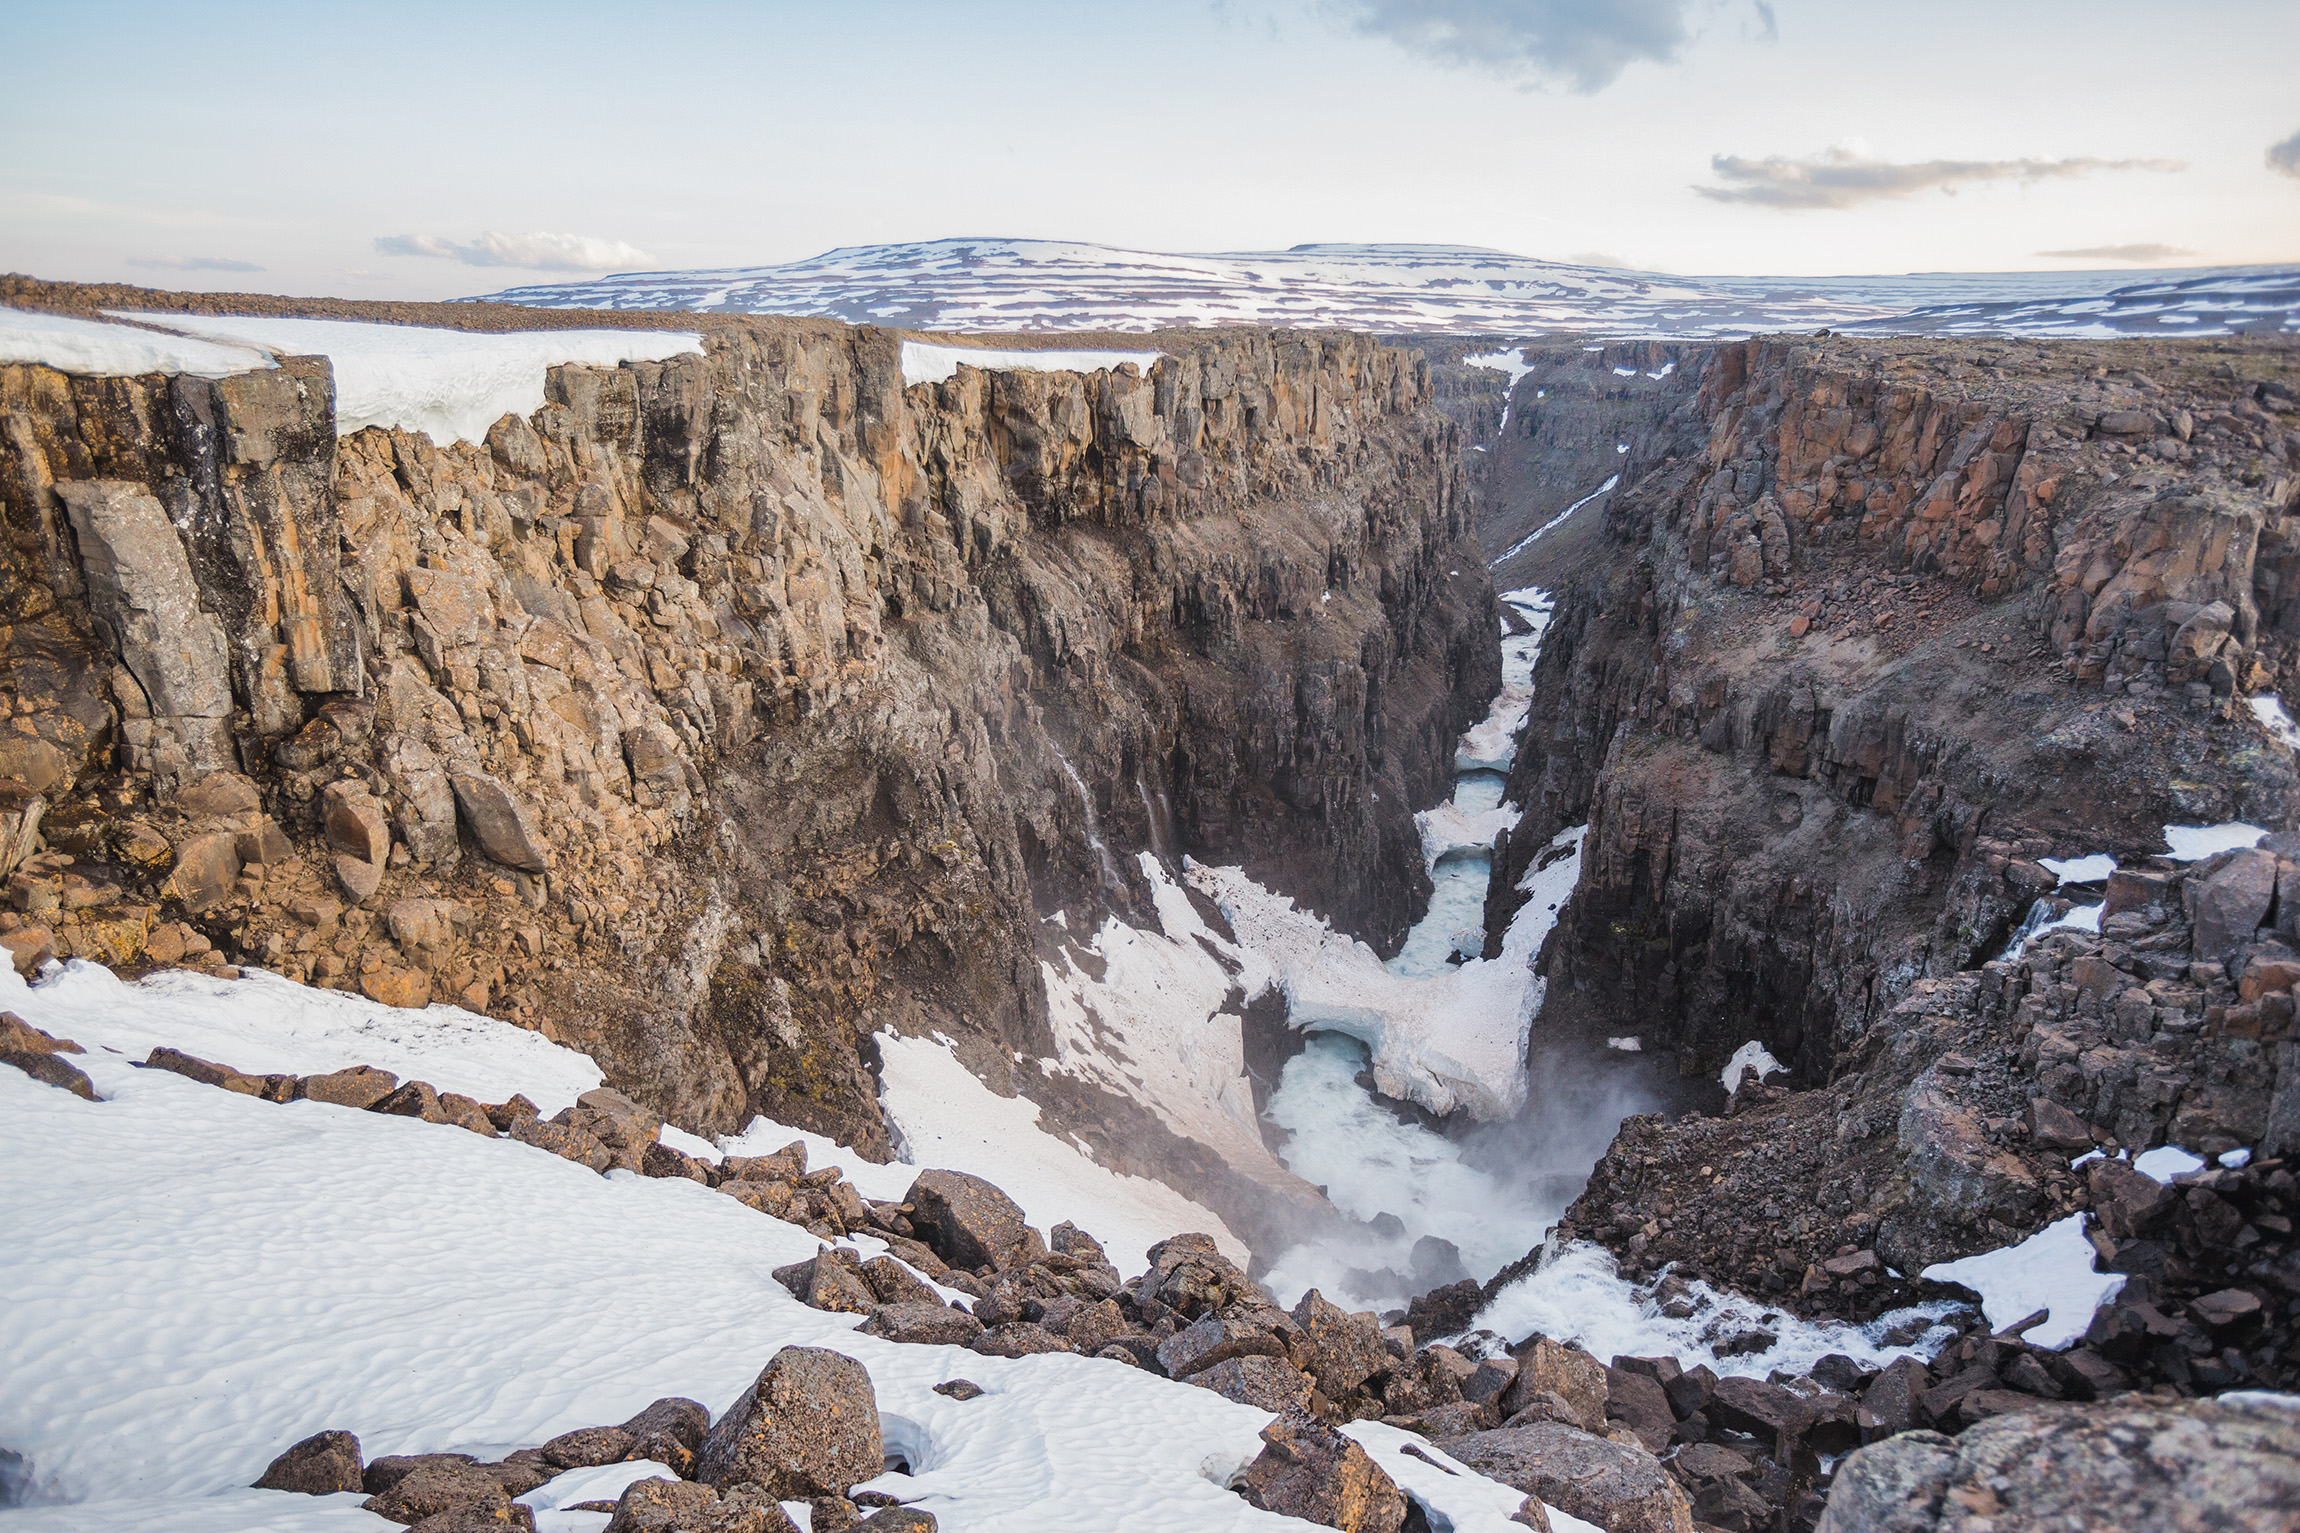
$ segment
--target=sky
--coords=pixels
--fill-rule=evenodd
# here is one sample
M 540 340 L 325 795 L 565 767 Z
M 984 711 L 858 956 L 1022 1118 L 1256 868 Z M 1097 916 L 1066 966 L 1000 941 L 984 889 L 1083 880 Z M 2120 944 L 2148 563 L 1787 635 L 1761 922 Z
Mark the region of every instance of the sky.
M 2194 266 L 2300 261 L 2300 5 L 2291 0 L 1928 0 L 979 0 L 519 5 L 411 0 L 379 5 L 0 0 L 17 71 L 0 101 L 0 268 L 58 279 L 366 298 L 441 298 L 607 271 L 774 264 L 845 246 L 957 237 L 1043 237 L 1164 251 L 1243 251 L 1328 241 L 1440 243 L 1685 274 L 1809 274 Z

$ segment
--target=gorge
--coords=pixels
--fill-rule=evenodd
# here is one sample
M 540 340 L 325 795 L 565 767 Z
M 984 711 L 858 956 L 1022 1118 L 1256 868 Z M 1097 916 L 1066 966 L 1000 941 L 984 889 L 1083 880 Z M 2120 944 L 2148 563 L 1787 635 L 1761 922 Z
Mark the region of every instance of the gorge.
M 1011 337 L 978 369 L 967 338 L 747 315 L 216 299 L 11 281 L 0 297 L 83 350 L 0 365 L 0 662 L 12 711 L 0 758 L 10 1062 L 84 1058 L 94 1104 L 23 1077 L 10 1115 L 78 1149 L 53 1192 L 127 1210 L 74 1113 L 190 1112 L 184 1075 L 251 1114 L 332 1102 L 308 1082 L 362 1064 L 427 1075 L 411 1116 L 545 1147 L 541 1107 L 629 1161 L 589 1167 L 736 1190 L 703 1216 L 775 1226 L 779 1309 L 708 1278 L 752 1330 L 844 1348 L 839 1250 L 890 1260 L 994 1333 L 1113 1376 L 1136 1414 L 1217 1367 L 1253 1459 L 1277 1389 L 1395 1482 L 1396 1516 L 1330 1526 L 1934 1527 L 1998 1452 L 2061 1452 L 2085 1496 L 2137 1495 L 2086 1444 L 2141 1417 L 2275 1459 L 2295 1425 L 2250 1394 L 2295 1387 L 2300 1070 L 2294 732 L 2281 688 L 2300 675 L 2300 358 L 2289 339 L 1538 341 L 1238 329 Z M 220 1493 L 328 1420 L 300 1383 L 170 1449 L 232 1470 L 110 1470 L 140 1422 L 60 1383 L 64 1280 L 42 1276 L 15 1341 L 42 1390 L 0 1426 L 11 1495 L 29 1503 Z M 887 1435 L 887 1493 L 964 1528 L 1032 1503 L 957 1451 L 945 1365 L 898 1335 L 867 1357 Z M 339 331 L 395 324 L 450 359 L 541 332 L 540 403 L 416 423 Z M 379 1408 L 359 1431 L 386 1454 L 512 1453 L 647 1402 L 632 1383 L 535 1407 Z M 1281 1526 L 1227 1419 L 1161 1416 L 1175 1442 L 1138 1455 L 1125 1496 L 1199 1495 L 1186 1526 Z M 913 1178 L 939 1166 L 995 1181 L 1043 1231 L 972 1260 Z M 2093 1289 L 2017 1305 L 1986 1260 L 2059 1231 Z M 2206 1454 L 2165 1482 L 2253 1515 L 2298 1493 L 2287 1466 L 2233 1487 Z M 974 1348 L 975 1381 L 1020 1408 L 1043 1357 Z M 175 1048 L 216 1078 L 50 1051 L 36 1031 L 123 1053 Z M 517 1195 L 610 1239 L 530 1167 Z M 636 1203 L 622 1215 L 667 1250 L 685 1225 Z M 1932 1485 L 1923 1521 L 1879 1510 L 1901 1482 Z M 163 366 L 89 364 L 106 347 L 175 348 Z M 100 1285 L 58 1228 L 39 1258 Z M 177 1006 L 207 1034 L 118 1019 Z M 797 1173 L 746 1172 L 797 1138 Z M 1117 1328 L 1085 1347 L 1089 1301 Z

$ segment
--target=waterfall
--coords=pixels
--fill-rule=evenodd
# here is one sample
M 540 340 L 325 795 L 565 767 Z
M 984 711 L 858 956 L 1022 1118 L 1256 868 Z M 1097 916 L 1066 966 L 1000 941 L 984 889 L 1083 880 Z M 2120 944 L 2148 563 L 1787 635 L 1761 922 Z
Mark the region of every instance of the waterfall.
M 1103 885 L 1107 888 L 1122 888 L 1124 881 L 1099 831 L 1098 818 L 1090 791 L 1080 775 L 1064 753 L 1049 742 L 1059 763 L 1076 790 L 1085 816 L 1089 842 L 1098 858 Z

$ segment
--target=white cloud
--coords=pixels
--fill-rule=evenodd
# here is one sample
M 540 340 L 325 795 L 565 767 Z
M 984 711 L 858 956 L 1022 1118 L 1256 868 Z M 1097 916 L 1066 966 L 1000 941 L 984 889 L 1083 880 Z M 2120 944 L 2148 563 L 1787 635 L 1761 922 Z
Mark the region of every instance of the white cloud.
M 1360 33 L 1386 37 L 1412 52 L 1442 64 L 1476 67 L 1505 76 L 1555 77 L 1584 93 L 1604 88 L 1634 61 L 1672 61 L 1689 38 L 1687 16 L 1691 0 L 1335 0 L 1330 9 Z M 1769 7 L 1759 8 L 1770 30 Z
M 2084 157 L 2049 159 L 1892 161 L 1876 159 L 1859 148 L 1840 146 L 1806 158 L 1775 156 L 1760 159 L 1723 155 L 1712 157 L 1712 171 L 1725 185 L 1694 187 L 1702 196 L 1721 202 L 1750 204 L 1791 210 L 1846 209 L 1870 201 L 1907 197 L 1932 189 L 1951 194 L 1961 185 L 2006 181 L 2027 184 L 2045 180 L 2075 178 L 2103 171 L 2175 172 L 2186 168 L 2181 161 L 2161 159 L 2108 159 Z
M 546 271 L 607 271 L 641 269 L 654 263 L 652 257 L 628 243 L 591 236 L 537 231 L 515 235 L 490 231 L 465 244 L 428 234 L 377 237 L 375 247 L 380 254 L 446 259 L 477 267 L 502 267 Z
M 2300 178 L 2300 131 L 2269 147 L 2264 154 L 2269 169 L 2286 176 Z

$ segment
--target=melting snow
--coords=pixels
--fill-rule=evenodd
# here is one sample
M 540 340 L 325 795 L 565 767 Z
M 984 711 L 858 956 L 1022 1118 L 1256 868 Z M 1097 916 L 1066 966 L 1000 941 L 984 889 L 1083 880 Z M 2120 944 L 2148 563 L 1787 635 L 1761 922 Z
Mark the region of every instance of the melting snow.
M 1496 567 L 1522 551 L 1570 518 L 1574 513 L 1617 486 L 1619 478 L 1617 474 L 1606 479 L 1596 490 L 1576 501 L 1514 545 L 1503 554 L 1489 563 L 1489 567 Z M 1627 451 L 1624 445 L 1617 451 Z
M 1991 1327 L 2001 1330 L 2043 1309 L 2050 1317 L 2025 1335 L 2029 1343 L 2059 1350 L 2083 1336 L 2096 1309 L 2120 1292 L 2126 1277 L 2093 1271 L 2094 1249 L 2082 1232 L 2082 1213 L 2056 1221 L 2017 1245 L 1925 1268 L 1920 1275 L 1929 1280 L 1963 1285 L 1981 1296 L 1984 1312 Z
M 2164 834 L 2172 859 L 2185 862 L 2203 860 L 2226 850 L 2250 848 L 2269 833 L 2263 828 L 2239 821 L 2210 826 L 2165 825 Z
M 2193 1173 L 2202 1170 L 2206 1164 L 2203 1158 L 2180 1147 L 2168 1145 L 2145 1151 L 2132 1160 L 2132 1168 L 2161 1182 L 2170 1182 L 2174 1177 Z
M 954 376 L 961 364 L 985 370 L 1095 372 L 1132 362 L 1145 377 L 1164 353 L 1156 351 L 1088 350 L 1012 350 L 941 346 L 905 340 L 901 345 L 901 363 L 905 386 L 944 382 Z
M 1800 1374 L 1829 1353 L 1842 1353 L 1871 1368 L 1903 1355 L 1929 1355 L 1954 1329 L 1935 1326 L 1913 1347 L 1887 1347 L 1881 1336 L 1914 1317 L 1940 1320 L 1964 1307 L 1938 1301 L 1890 1313 L 1864 1325 L 1804 1322 L 1790 1314 L 1694 1280 L 1684 1286 L 1693 1313 L 1680 1320 L 1664 1315 L 1653 1291 L 1636 1287 L 1620 1277 L 1610 1253 L 1591 1243 L 1570 1243 L 1546 1250 L 1537 1269 L 1505 1286 L 1472 1321 L 1472 1328 L 1495 1331 L 1514 1344 L 1535 1333 L 1580 1343 L 1594 1356 L 1671 1356 L 1689 1367 L 1699 1361 L 1722 1375 L 1764 1377 L 1774 1369 Z M 1762 1328 L 1778 1338 L 1764 1351 L 1728 1356 L 1713 1355 L 1713 1344 Z
M 31 362 L 82 376 L 131 376 L 152 373 L 218 378 L 275 366 L 269 354 L 247 348 L 184 338 L 121 324 L 113 324 L 0 306 L 0 365 Z
M 2291 719 L 2280 698 L 2272 694 L 2257 694 L 2248 699 L 2249 706 L 2255 717 L 2278 742 L 2291 749 L 2300 750 L 2300 726 Z
M 604 367 L 702 352 L 700 335 L 654 330 L 549 330 L 490 333 L 331 320 L 119 311 L 128 317 L 180 332 L 287 356 L 321 355 L 330 358 L 335 381 L 337 433 L 345 436 L 371 426 L 421 431 L 440 445 L 483 441 L 489 428 L 506 413 L 526 417 L 545 405 L 546 372 L 553 365 L 579 363 Z
M 1753 1074 L 1760 1084 L 1767 1075 L 1783 1072 L 1784 1067 L 1759 1041 L 1751 1040 L 1743 1045 L 1733 1054 L 1720 1074 L 1720 1083 L 1728 1095 L 1736 1090 L 1745 1075 Z
M 2105 853 L 2097 853 L 2073 859 L 2039 858 L 2040 865 L 2057 876 L 2059 886 L 2103 882 L 2115 872 L 2117 865 L 2113 856 Z

